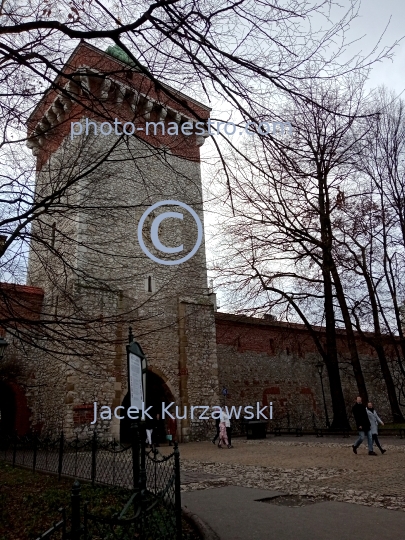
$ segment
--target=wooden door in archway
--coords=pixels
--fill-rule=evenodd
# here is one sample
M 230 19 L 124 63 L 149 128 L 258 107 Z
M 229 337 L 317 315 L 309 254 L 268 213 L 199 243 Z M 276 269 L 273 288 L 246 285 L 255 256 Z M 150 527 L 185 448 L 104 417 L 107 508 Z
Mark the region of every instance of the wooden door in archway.
M 11 435 L 15 432 L 16 424 L 16 399 L 15 394 L 12 388 L 6 382 L 0 381 L 0 435 Z

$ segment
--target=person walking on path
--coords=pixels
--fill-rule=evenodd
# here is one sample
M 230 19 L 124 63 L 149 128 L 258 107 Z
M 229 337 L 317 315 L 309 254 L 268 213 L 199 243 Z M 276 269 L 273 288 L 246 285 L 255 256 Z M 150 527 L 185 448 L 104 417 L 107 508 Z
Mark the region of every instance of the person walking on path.
M 163 437 L 164 431 L 163 423 L 160 417 L 161 416 L 158 412 L 154 418 L 152 438 L 153 443 L 152 446 L 155 447 L 160 447 L 160 443 Z
M 173 442 L 177 442 L 177 438 L 176 436 L 177 430 L 177 426 L 176 421 L 173 417 L 168 419 L 167 439 L 169 442 L 169 446 L 173 446 Z
M 229 419 L 228 415 L 224 409 L 221 410 L 220 425 L 219 423 L 220 432 L 219 439 L 218 448 L 222 448 L 222 441 L 229 449 L 230 447 L 227 436 L 226 424 L 228 423 L 230 425 Z
M 366 435 L 368 442 L 368 454 L 374 456 L 378 455 L 373 451 L 373 441 L 371 431 L 371 427 L 366 408 L 362 403 L 362 398 L 358 395 L 356 402 L 352 408 L 352 412 L 356 423 L 359 434 L 359 437 L 355 443 L 352 447 L 354 453 L 357 454 L 357 448 L 361 445 Z
M 145 422 L 146 436 L 146 448 L 149 447 L 147 446 L 152 447 L 152 437 L 154 425 L 154 420 L 147 417 Z
M 226 429 L 228 441 L 228 448 L 233 448 L 231 440 L 232 438 L 232 426 L 230 418 L 228 414 L 228 420 L 226 423 Z
M 378 423 L 384 425 L 383 421 L 379 417 L 373 406 L 373 402 L 369 402 L 367 406 L 367 412 L 370 423 L 371 429 L 370 429 L 372 436 L 373 441 L 374 441 L 383 455 L 386 451 L 381 446 L 378 437 Z
M 215 436 L 212 441 L 212 442 L 215 446 L 216 443 L 216 440 L 219 438 L 220 434 L 220 420 L 218 417 L 215 421 L 216 428 L 216 432 Z

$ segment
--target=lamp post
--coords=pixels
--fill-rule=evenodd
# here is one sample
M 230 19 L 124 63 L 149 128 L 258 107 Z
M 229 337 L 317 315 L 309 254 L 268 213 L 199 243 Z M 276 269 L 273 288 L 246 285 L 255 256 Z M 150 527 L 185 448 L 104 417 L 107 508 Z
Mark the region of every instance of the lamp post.
M 132 328 L 130 326 L 128 335 L 127 356 L 128 390 L 130 399 L 130 408 L 138 408 L 138 418 L 131 422 L 133 464 L 133 477 L 134 489 L 140 488 L 141 490 L 146 488 L 145 453 L 145 439 L 143 435 L 143 427 L 144 423 L 141 417 L 146 399 L 146 382 L 147 360 L 139 343 L 133 340 Z M 136 414 L 133 410 L 130 414 Z M 141 437 L 139 445 L 139 435 Z
M 8 345 L 8 343 L 4 338 L 0 337 L 0 361 L 3 357 L 5 352 L 5 350 Z
M 320 377 L 321 386 L 322 390 L 323 400 L 325 413 L 326 425 L 327 428 L 330 429 L 330 423 L 327 408 L 325 396 L 323 381 L 322 372 L 323 374 L 324 363 L 320 361 L 320 362 L 316 364 L 317 369 Z

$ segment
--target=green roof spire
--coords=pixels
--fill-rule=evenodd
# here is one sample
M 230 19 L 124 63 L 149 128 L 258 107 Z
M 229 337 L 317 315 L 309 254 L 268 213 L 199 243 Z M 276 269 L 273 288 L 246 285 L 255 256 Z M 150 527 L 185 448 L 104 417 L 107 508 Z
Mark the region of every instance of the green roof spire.
M 133 61 L 127 54 L 126 52 L 122 50 L 119 46 L 115 45 L 113 46 L 109 46 L 106 50 L 105 52 L 110 55 L 127 64 L 133 67 L 136 67 L 136 65 Z

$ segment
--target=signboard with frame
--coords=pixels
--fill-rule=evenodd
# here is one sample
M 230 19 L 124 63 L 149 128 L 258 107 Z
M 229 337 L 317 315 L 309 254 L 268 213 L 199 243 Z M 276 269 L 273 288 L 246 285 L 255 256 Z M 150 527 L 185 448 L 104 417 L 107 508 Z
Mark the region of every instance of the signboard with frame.
M 132 341 L 127 347 L 127 357 L 128 379 L 128 389 L 130 400 L 130 406 L 138 408 L 138 410 L 142 410 L 142 403 L 145 403 L 146 399 L 146 379 L 147 363 L 146 358 L 139 343 Z
M 143 386 L 142 359 L 138 356 L 130 352 L 129 355 L 129 380 L 130 402 L 131 407 L 135 407 L 139 410 L 142 409 L 142 404 L 144 401 L 143 390 Z

